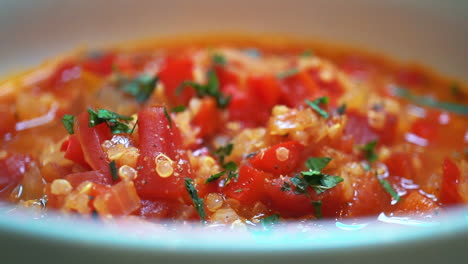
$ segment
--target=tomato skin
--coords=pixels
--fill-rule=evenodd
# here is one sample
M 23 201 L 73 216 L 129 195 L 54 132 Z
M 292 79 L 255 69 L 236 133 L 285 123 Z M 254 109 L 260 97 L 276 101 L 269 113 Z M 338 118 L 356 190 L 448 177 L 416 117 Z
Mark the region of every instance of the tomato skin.
M 31 160 L 29 156 L 18 154 L 10 154 L 10 155 L 0 160 L 0 197 L 7 197 L 13 189 L 16 186 L 23 180 L 23 176 L 26 169 L 27 165 Z
M 111 138 L 110 130 L 107 126 L 107 124 L 103 123 L 93 127 L 88 127 L 89 120 L 89 116 L 87 112 L 84 112 L 78 116 L 78 120 L 75 124 L 76 135 L 81 145 L 85 161 L 92 169 L 101 171 L 104 175 L 110 179 L 109 159 L 108 159 L 107 155 L 102 148 L 101 145 L 103 141 Z
M 384 162 L 386 165 L 390 174 L 390 175 L 395 176 L 412 179 L 415 173 L 414 170 L 411 160 L 412 160 L 410 154 L 402 152 L 397 152 L 395 153 L 394 153 L 388 158 Z
M 280 103 L 288 106 L 289 107 L 295 107 L 304 103 L 304 99 L 307 99 L 313 97 L 318 97 L 319 91 L 317 86 L 311 77 L 305 72 L 301 72 L 285 78 L 281 80 L 280 85 L 281 90 Z
M 228 106 L 229 118 L 230 120 L 237 121 L 241 122 L 245 127 L 252 127 L 263 126 L 268 121 L 270 114 L 270 108 L 265 105 L 260 104 L 255 97 L 248 93 L 244 91 L 238 90 L 236 86 L 226 86 L 226 94 L 231 95 L 231 100 Z
M 90 168 L 88 164 L 85 160 L 82 148 L 78 138 L 76 135 L 71 135 L 67 141 L 64 141 L 61 147 L 61 150 L 65 152 L 64 157 L 86 168 Z
M 197 214 L 193 207 L 194 206 L 183 204 L 177 201 L 174 201 L 162 199 L 156 200 L 141 200 L 141 205 L 139 209 L 134 212 L 134 214 L 148 219 L 171 219 L 190 220 L 194 220 L 199 219 Z M 183 216 L 183 219 L 180 219 L 180 216 Z
M 193 81 L 193 61 L 188 57 L 167 57 L 158 75 L 164 87 L 166 95 L 171 103 L 174 105 L 186 105 L 195 93 L 192 87 L 185 87 L 180 95 L 176 95 L 177 88 L 181 85 L 183 81 Z
M 266 178 L 271 178 L 271 175 L 265 172 L 256 169 L 249 165 L 243 165 L 239 170 L 239 174 L 237 180 L 233 180 L 224 188 L 224 192 L 226 196 L 237 200 L 244 204 L 250 205 L 258 201 L 262 200 L 265 196 L 265 191 L 264 187 Z
M 438 126 L 436 122 L 433 120 L 423 119 L 419 119 L 415 121 L 414 121 L 412 125 L 411 126 L 410 131 L 418 136 L 423 138 L 427 140 L 429 142 L 436 140 L 438 135 L 437 130 Z
M 170 124 L 164 113 L 164 107 L 151 107 L 142 110 L 138 115 L 139 129 L 140 155 L 137 162 L 137 168 L 141 168 L 138 172 L 138 176 L 135 182 L 138 194 L 144 199 L 169 199 L 176 200 L 182 197 L 187 197 L 187 193 L 185 189 L 184 178 L 193 178 L 190 166 L 186 152 L 182 152 L 182 144 L 180 132 L 174 123 Z M 168 177 L 164 178 L 158 175 L 156 168 L 155 158 L 160 154 L 164 154 L 173 161 L 176 166 L 173 166 L 174 172 Z
M 221 113 L 217 107 L 216 101 L 212 98 L 207 98 L 202 99 L 199 111 L 196 114 L 193 119 L 193 122 L 195 126 L 200 128 L 200 132 L 199 132 L 198 136 L 203 138 L 211 135 L 215 133 L 220 128 L 221 124 Z
M 249 93 L 253 95 L 260 102 L 265 105 L 271 108 L 272 107 L 277 104 L 281 94 L 281 88 L 276 78 L 272 75 L 261 75 L 257 76 L 248 76 L 247 81 L 247 86 L 249 89 Z
M 418 190 L 411 190 L 407 196 L 403 198 L 403 199 L 400 203 L 399 202 L 395 211 L 397 213 L 402 213 L 406 214 L 411 213 L 430 213 L 441 208 L 435 202 L 421 194 Z
M 445 205 L 454 205 L 463 203 L 463 200 L 458 190 L 458 185 L 460 181 L 461 173 L 459 169 L 455 163 L 451 160 L 449 158 L 445 158 L 442 165 L 443 171 L 440 198 L 440 202 Z
M 271 173 L 275 175 L 287 174 L 294 171 L 297 167 L 300 161 L 301 153 L 305 147 L 297 141 L 288 141 L 270 147 L 264 151 L 260 152 L 250 160 L 251 165 L 258 169 Z M 278 155 L 281 151 L 288 152 L 286 160 L 279 160 Z

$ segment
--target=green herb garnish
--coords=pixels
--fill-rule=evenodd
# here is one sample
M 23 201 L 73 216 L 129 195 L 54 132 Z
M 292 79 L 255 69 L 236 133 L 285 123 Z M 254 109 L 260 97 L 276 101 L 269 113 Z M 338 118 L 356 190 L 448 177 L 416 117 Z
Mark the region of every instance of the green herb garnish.
M 388 193 L 398 202 L 400 201 L 400 197 L 396 191 L 394 190 L 392 186 L 387 180 L 383 179 L 379 179 L 379 181 L 380 183 L 387 192 Z
M 324 118 L 328 120 L 329 116 L 328 112 L 327 112 L 320 107 L 320 105 L 327 104 L 328 104 L 328 97 L 322 97 L 318 98 L 313 101 L 307 100 L 306 98 L 305 103 L 314 110 L 320 115 Z
M 164 107 L 164 114 L 167 120 L 168 120 L 169 126 L 170 127 L 172 127 L 172 119 L 170 115 L 167 111 L 166 107 Z
M 316 158 L 310 158 L 306 161 L 306 165 L 309 170 L 308 171 L 304 171 L 290 179 L 291 183 L 295 186 L 295 193 L 300 194 L 304 194 L 308 195 L 307 188 L 310 187 L 314 189 L 317 194 L 323 193 L 323 192 L 334 187 L 338 184 L 343 181 L 342 177 L 325 174 L 320 171 L 333 159 L 330 158 L 318 157 Z M 282 188 L 285 188 L 284 184 Z
M 281 72 L 277 74 L 277 78 L 282 79 L 284 79 L 295 75 L 299 73 L 299 69 L 295 68 L 291 68 L 293 69 L 289 69 L 285 71 Z
M 283 185 L 280 190 L 283 191 L 292 191 L 291 183 L 290 185 L 288 182 L 284 182 Z
M 238 193 L 243 191 L 243 189 L 238 189 L 234 191 L 234 193 Z
M 213 64 L 221 66 L 225 66 L 227 63 L 227 62 L 226 58 L 222 55 L 218 53 L 216 53 L 212 55 L 212 60 Z
M 231 96 L 224 96 L 219 89 L 219 81 L 214 70 L 210 70 L 208 73 L 208 80 L 207 84 L 203 85 L 192 81 L 185 81 L 178 87 L 176 91 L 176 95 L 180 95 L 184 89 L 184 88 L 188 86 L 193 88 L 196 92 L 197 96 L 202 97 L 208 96 L 213 97 L 216 101 L 218 107 L 223 109 L 227 107 L 231 99 Z
M 346 104 L 342 104 L 341 106 L 337 108 L 337 113 L 340 115 L 342 115 L 346 113 L 347 106 Z
M 322 214 L 322 201 L 313 201 L 311 202 L 314 208 L 315 214 L 315 216 L 318 218 L 316 219 L 321 219 L 323 215 Z
M 272 225 L 278 224 L 279 222 L 280 215 L 278 214 L 275 214 L 268 216 L 261 219 L 260 218 L 260 222 L 265 229 L 269 229 Z
M 227 180 L 226 178 L 226 183 L 228 183 L 233 179 L 237 179 L 238 177 L 238 173 L 234 171 L 228 171 Z
M 395 88 L 395 95 L 406 99 L 415 104 L 421 105 L 433 108 L 437 108 L 445 110 L 451 112 L 463 115 L 468 115 L 468 105 L 460 104 L 445 102 L 441 102 L 429 97 L 425 96 L 421 96 L 412 94 L 409 90 L 400 88 Z
M 115 160 L 112 160 L 109 164 L 110 171 L 113 181 L 117 181 L 119 179 L 117 171 L 116 162 Z
M 196 189 L 194 185 L 193 180 L 189 178 L 185 178 L 185 185 L 186 189 L 190 196 L 197 211 L 202 223 L 206 223 L 206 214 L 204 208 L 204 204 L 203 199 L 200 198 Z
M 213 154 L 217 157 L 221 164 L 224 165 L 224 163 L 225 157 L 230 155 L 233 149 L 234 145 L 231 143 L 230 143 L 225 146 L 222 146 L 217 149 Z
M 70 135 L 74 134 L 74 124 L 75 116 L 71 115 L 65 114 L 62 119 L 62 123 L 67 131 Z
M 126 93 L 131 95 L 135 98 L 138 103 L 143 103 L 149 99 L 154 90 L 159 79 L 158 77 L 154 77 L 150 75 L 146 74 L 139 75 L 137 78 L 131 79 L 125 77 L 118 74 L 118 87 Z
M 102 109 L 98 109 L 97 112 L 90 107 L 88 110 L 89 117 L 89 121 L 88 126 L 93 127 L 97 125 L 102 123 L 106 123 L 110 129 L 113 134 L 128 133 L 132 132 L 132 129 L 126 124 L 119 121 L 130 121 L 134 119 L 132 117 L 124 116 L 108 110 Z
M 308 49 L 304 51 L 299 55 L 302 57 L 309 57 L 313 56 L 313 51 L 309 49 Z
M 178 106 L 172 108 L 171 111 L 177 113 L 185 111 L 186 107 L 182 105 L 178 105 Z
M 228 171 L 222 171 L 220 172 L 210 176 L 205 182 L 206 184 L 217 180 L 227 172 Z
M 377 144 L 377 140 L 375 140 L 368 143 L 361 147 L 362 152 L 363 151 L 366 158 L 369 162 L 375 162 L 378 158 L 378 156 L 375 150 L 375 148 Z
M 222 167 L 227 170 L 232 171 L 236 171 L 237 169 L 238 168 L 236 163 L 232 161 L 229 162 L 224 164 Z

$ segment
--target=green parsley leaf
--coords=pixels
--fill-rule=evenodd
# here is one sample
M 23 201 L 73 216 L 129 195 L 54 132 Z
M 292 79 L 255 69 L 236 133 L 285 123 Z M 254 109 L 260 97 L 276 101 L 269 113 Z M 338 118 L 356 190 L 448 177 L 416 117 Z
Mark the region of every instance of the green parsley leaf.
M 291 183 L 295 186 L 295 188 L 294 192 L 297 194 L 304 194 L 308 195 L 307 190 L 308 186 L 309 188 L 309 183 L 306 181 L 304 177 L 300 177 L 299 173 L 292 178 L 290 179 Z
M 361 147 L 362 152 L 363 151 L 366 158 L 369 162 L 375 162 L 378 158 L 378 156 L 376 152 L 375 153 L 375 148 L 377 144 L 377 140 L 375 140 L 368 143 Z
M 231 161 L 227 163 L 222 166 L 225 169 L 231 171 L 236 171 L 237 169 L 238 168 L 236 163 L 232 161 Z
M 164 107 L 164 114 L 167 119 L 169 123 L 169 126 L 172 127 L 172 119 L 170 115 L 167 111 L 166 107 Z
M 207 84 L 203 85 L 192 81 L 186 81 L 182 82 L 180 86 L 176 90 L 176 95 L 180 95 L 184 89 L 184 88 L 188 86 L 194 88 L 197 96 L 202 97 L 209 96 L 214 98 L 217 102 L 217 106 L 222 109 L 226 108 L 230 102 L 232 96 L 224 96 L 219 89 L 219 81 L 214 70 L 210 70 L 208 73 L 208 80 Z
M 238 173 L 234 171 L 228 171 L 228 175 L 226 181 L 228 183 L 233 179 L 237 179 L 238 175 Z
M 277 78 L 281 79 L 285 79 L 286 78 L 291 77 L 299 73 L 299 69 L 295 68 L 293 68 L 288 70 L 287 70 L 283 72 L 281 72 L 277 74 Z
M 185 111 L 186 107 L 182 105 L 178 105 L 178 106 L 172 108 L 171 111 L 177 113 Z
M 322 201 L 313 201 L 311 202 L 314 208 L 315 214 L 315 216 L 318 218 L 316 219 L 321 219 L 323 217 L 322 212 Z
M 409 90 L 400 88 L 394 88 L 395 95 L 406 99 L 415 104 L 421 105 L 433 108 L 437 108 L 445 110 L 451 112 L 463 115 L 468 115 L 468 105 L 463 104 L 459 104 L 447 102 L 441 102 L 429 97 L 416 95 L 412 94 Z
M 75 116 L 71 115 L 65 114 L 62 119 L 62 123 L 67 131 L 70 135 L 74 134 L 74 124 Z
M 365 171 L 369 171 L 371 168 L 370 164 L 368 163 L 363 163 L 362 165 Z
M 301 173 L 305 182 L 307 182 L 308 186 L 312 187 L 315 191 L 318 194 L 322 193 L 334 187 L 341 182 L 343 182 L 343 178 L 336 176 L 320 173 L 322 172 L 316 171 L 307 171 Z
M 280 191 L 290 191 L 292 190 L 291 186 L 292 185 L 287 182 L 284 182 L 282 187 L 281 187 Z
M 234 193 L 238 193 L 243 191 L 243 189 L 238 189 L 234 191 Z
M 340 115 L 344 115 L 346 112 L 347 106 L 346 104 L 342 104 L 341 106 L 337 108 L 337 113 Z
M 320 171 L 327 166 L 332 159 L 333 158 L 325 157 L 312 157 L 314 158 L 309 158 L 306 162 L 306 167 L 313 171 Z
M 133 130 L 126 124 L 119 121 L 130 121 L 134 119 L 132 117 L 124 116 L 108 110 L 102 109 L 98 109 L 97 112 L 90 107 L 88 110 L 89 117 L 89 121 L 88 126 L 93 127 L 97 125 L 102 123 L 106 123 L 110 129 L 113 134 L 125 133 L 129 133 Z
M 260 218 L 260 222 L 265 229 L 269 229 L 272 225 L 278 224 L 279 222 L 280 215 L 278 214 L 275 214 L 268 216 L 261 219 Z
M 234 145 L 231 143 L 230 143 L 225 146 L 222 146 L 215 150 L 213 154 L 218 157 L 219 160 L 222 165 L 224 165 L 224 163 L 225 157 L 230 155 L 233 149 Z
M 212 60 L 213 64 L 221 66 L 225 66 L 227 63 L 227 62 L 226 58 L 222 55 L 218 53 L 216 53 L 212 55 Z
M 135 97 L 136 101 L 139 103 L 143 103 L 149 99 L 154 90 L 159 79 L 158 77 L 154 77 L 150 75 L 146 74 L 142 74 L 134 79 L 129 79 L 125 77 L 120 76 L 118 81 L 119 85 L 118 87 L 123 91 Z
M 383 179 L 379 179 L 379 181 L 380 183 L 387 192 L 388 193 L 398 202 L 400 201 L 400 197 L 396 191 L 394 190 L 392 186 L 387 180 Z
M 224 175 L 227 171 L 222 171 L 220 172 L 210 176 L 205 182 L 205 183 L 209 183 L 219 179 L 220 177 Z
M 313 101 L 311 101 L 306 99 L 305 102 L 306 104 L 314 110 L 320 115 L 324 118 L 328 120 L 329 116 L 328 112 L 327 112 L 320 107 L 320 105 L 327 104 L 328 104 L 328 97 L 321 97 Z
M 115 160 L 112 160 L 109 164 L 110 171 L 113 181 L 117 181 L 119 179 L 117 171 L 116 162 Z
M 185 178 L 185 185 L 186 189 L 190 196 L 197 211 L 202 223 L 206 223 L 206 214 L 204 208 L 204 204 L 203 199 L 200 198 L 196 189 L 194 185 L 193 180 L 189 178 Z
M 313 56 L 313 51 L 309 49 L 306 50 L 299 55 L 302 57 L 309 57 Z

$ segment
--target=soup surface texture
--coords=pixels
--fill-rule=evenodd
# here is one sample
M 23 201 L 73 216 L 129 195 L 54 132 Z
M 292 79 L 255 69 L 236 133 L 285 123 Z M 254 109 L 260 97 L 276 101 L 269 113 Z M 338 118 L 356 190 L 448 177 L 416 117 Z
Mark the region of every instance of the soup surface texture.
M 51 61 L 35 69 L 0 83 L 0 198 L 19 205 L 99 217 L 136 216 L 148 219 L 203 221 L 209 223 L 274 222 L 280 219 L 291 220 L 355 218 L 382 214 L 428 217 L 442 213 L 446 207 L 468 203 L 467 147 L 468 143 L 468 95 L 462 83 L 442 78 L 417 66 L 398 64 L 384 58 L 350 49 L 335 48 L 290 40 L 190 38 L 184 40 L 149 43 L 128 48 L 76 52 Z

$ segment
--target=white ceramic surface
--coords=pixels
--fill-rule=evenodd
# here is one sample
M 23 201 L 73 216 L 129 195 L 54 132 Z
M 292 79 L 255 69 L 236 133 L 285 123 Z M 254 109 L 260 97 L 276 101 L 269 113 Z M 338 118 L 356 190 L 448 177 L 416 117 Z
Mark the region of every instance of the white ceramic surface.
M 367 0 L 306 0 L 192 1 L 174 0 L 170 1 L 38 0 L 0 0 L 0 76 L 36 65 L 45 59 L 85 44 L 94 48 L 133 39 L 199 32 L 217 32 L 286 33 L 290 35 L 307 36 L 328 42 L 343 43 L 384 53 L 404 61 L 417 61 L 450 76 L 468 81 L 468 1 L 412 0 L 375 1 Z M 292 262 L 315 263 L 398 263 L 410 260 L 414 263 L 464 263 L 468 257 L 468 214 L 465 210 L 455 212 L 435 226 L 401 228 L 399 224 L 381 226 L 378 221 L 362 220 L 372 226 L 359 231 L 319 233 L 301 229 L 289 230 L 275 237 L 212 231 L 175 232 L 163 235 L 138 227 L 133 231 L 121 232 L 84 221 L 57 217 L 33 220 L 11 215 L 4 207 L 0 212 L 0 263 L 36 262 L 41 263 L 208 263 L 277 263 Z M 336 223 L 323 223 L 329 227 Z

